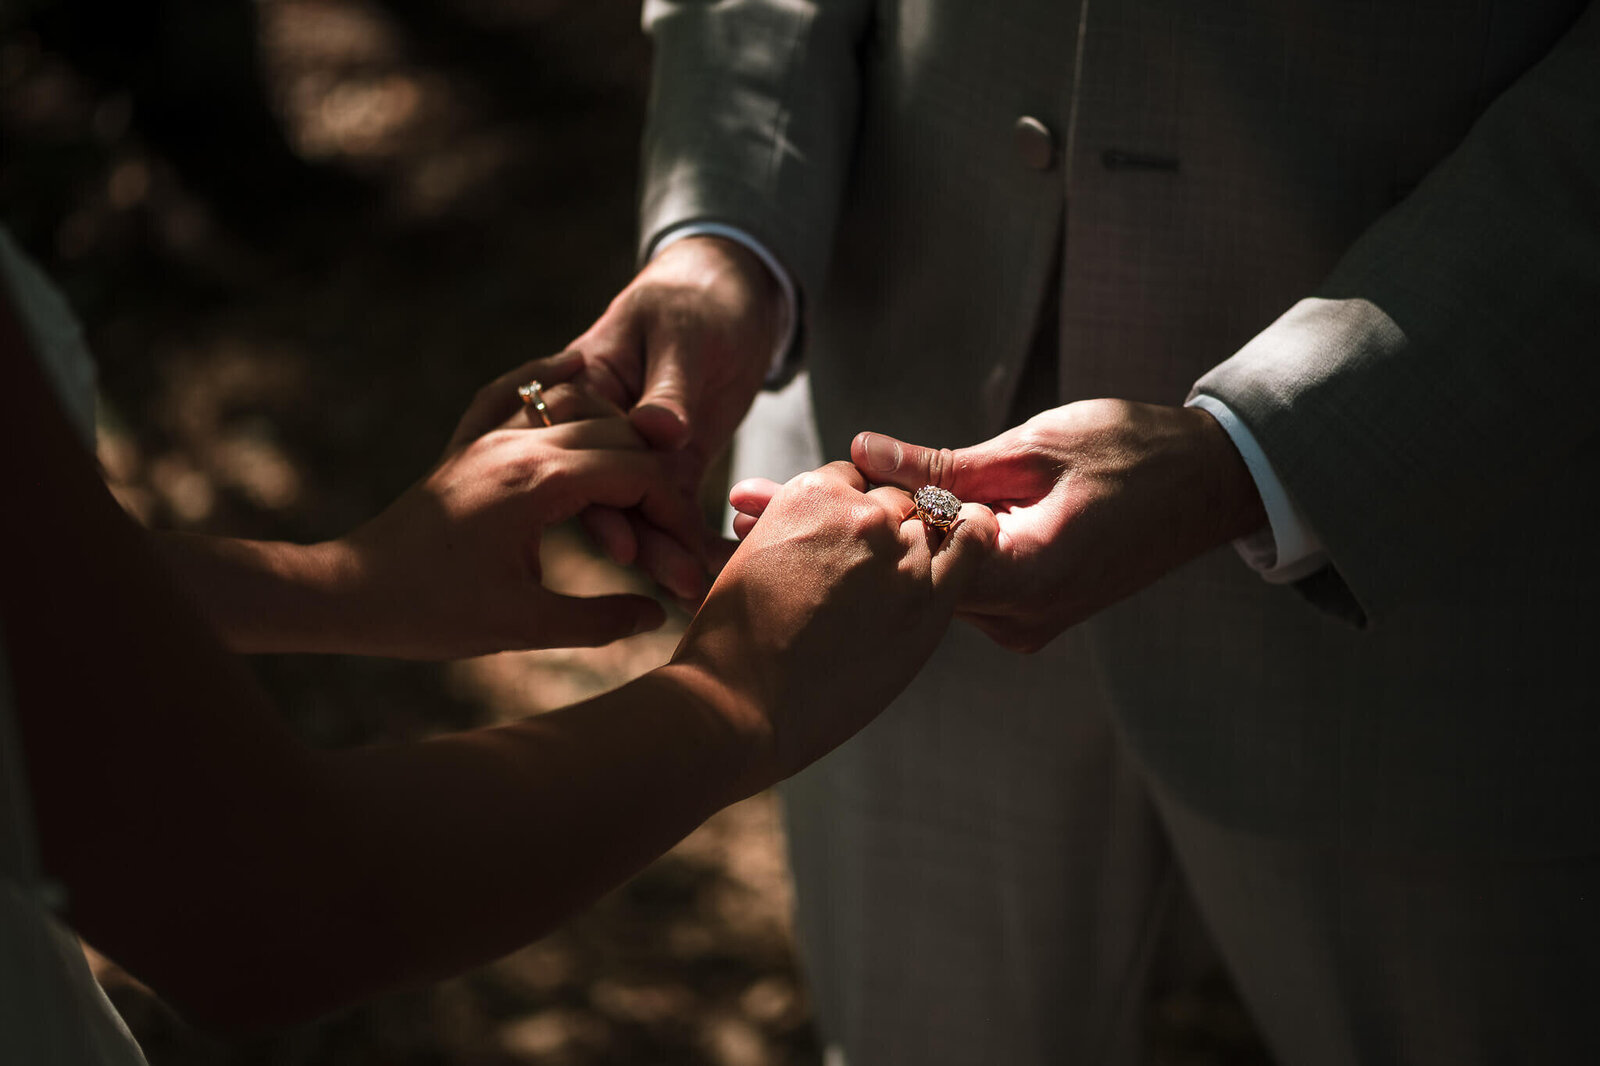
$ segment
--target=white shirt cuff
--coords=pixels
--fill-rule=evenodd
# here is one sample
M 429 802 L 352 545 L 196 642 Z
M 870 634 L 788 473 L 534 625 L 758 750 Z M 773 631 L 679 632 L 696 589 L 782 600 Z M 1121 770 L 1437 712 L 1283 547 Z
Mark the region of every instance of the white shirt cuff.
M 1216 418 L 1240 454 L 1254 481 L 1268 518 L 1268 526 L 1233 542 L 1240 556 L 1267 581 L 1276 584 L 1293 582 L 1311 574 L 1328 563 L 1328 556 L 1318 536 L 1290 497 L 1255 436 L 1224 402 L 1209 395 L 1195 394 L 1185 404 L 1204 410 Z
M 777 344 L 770 361 L 766 379 L 770 384 L 782 379 L 789 353 L 794 343 L 799 323 L 797 290 L 789 273 L 771 252 L 755 238 L 740 228 L 719 223 L 702 221 L 683 223 L 665 230 L 653 243 L 648 257 L 652 259 L 670 245 L 685 238 L 696 236 L 716 236 L 738 243 L 756 255 L 769 270 L 779 284 L 783 299 Z

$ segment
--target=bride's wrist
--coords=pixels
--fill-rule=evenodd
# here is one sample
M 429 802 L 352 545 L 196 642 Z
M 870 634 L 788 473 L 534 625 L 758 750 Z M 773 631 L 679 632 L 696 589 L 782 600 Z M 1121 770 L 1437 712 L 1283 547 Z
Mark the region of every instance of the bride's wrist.
M 374 643 L 376 623 L 381 614 L 369 593 L 370 582 L 363 580 L 364 569 L 359 551 L 345 537 L 308 545 L 279 545 L 279 560 L 288 583 L 299 592 L 298 609 L 291 620 L 294 638 L 304 652 L 355 653 Z
M 358 628 L 359 609 L 345 588 L 349 571 L 348 554 L 337 541 L 312 545 L 159 532 L 150 535 L 176 580 L 225 643 L 234 651 L 246 653 L 340 651 L 349 642 L 352 629 Z
M 296 586 L 304 592 L 306 639 L 313 645 L 300 650 L 345 654 L 405 658 L 429 657 L 426 641 L 410 630 L 413 619 L 427 612 L 416 589 L 406 579 L 407 575 L 383 564 L 377 553 L 355 533 L 316 544 L 295 547 L 289 558 Z
M 673 661 L 651 672 L 649 676 L 670 687 L 699 709 L 706 724 L 708 741 L 724 748 L 735 770 L 732 778 L 736 800 L 756 793 L 778 782 L 776 740 L 771 719 L 755 699 L 728 682 L 725 673 L 691 657 L 675 657 Z

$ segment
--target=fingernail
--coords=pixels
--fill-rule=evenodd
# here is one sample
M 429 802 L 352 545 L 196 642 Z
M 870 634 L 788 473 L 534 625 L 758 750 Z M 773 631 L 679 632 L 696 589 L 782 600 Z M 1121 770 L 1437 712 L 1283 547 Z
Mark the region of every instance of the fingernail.
M 898 469 L 901 459 L 901 451 L 898 441 L 875 434 L 865 434 L 863 441 L 863 448 L 869 465 L 876 471 L 891 473 Z
M 646 401 L 635 406 L 630 413 L 630 421 L 652 446 L 663 449 L 674 450 L 686 445 L 690 436 L 686 418 L 670 408 L 657 403 Z

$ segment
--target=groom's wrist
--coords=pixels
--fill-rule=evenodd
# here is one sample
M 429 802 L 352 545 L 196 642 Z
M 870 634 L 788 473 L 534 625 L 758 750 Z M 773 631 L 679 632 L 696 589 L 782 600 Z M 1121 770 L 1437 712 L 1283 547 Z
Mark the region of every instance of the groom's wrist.
M 1206 513 L 1212 528 L 1211 539 L 1219 545 L 1246 536 L 1267 524 L 1267 515 L 1260 493 L 1248 467 L 1230 436 L 1212 412 L 1200 407 L 1188 407 L 1183 409 L 1194 425 L 1195 454 L 1199 459 L 1206 491 Z

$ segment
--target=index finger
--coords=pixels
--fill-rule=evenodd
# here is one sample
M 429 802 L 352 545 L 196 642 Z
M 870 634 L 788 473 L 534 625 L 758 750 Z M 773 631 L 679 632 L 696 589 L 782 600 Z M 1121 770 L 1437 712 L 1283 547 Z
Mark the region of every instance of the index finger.
M 623 509 L 637 508 L 648 521 L 697 555 L 703 554 L 702 546 L 706 538 L 705 524 L 696 502 L 676 486 L 659 452 L 597 449 L 565 451 L 562 455 L 562 505 L 555 520 L 561 520 L 592 504 Z
M 895 518 L 900 525 L 916 517 L 916 506 L 911 495 L 901 488 L 893 486 L 880 486 L 867 491 L 866 496 L 876 502 Z

